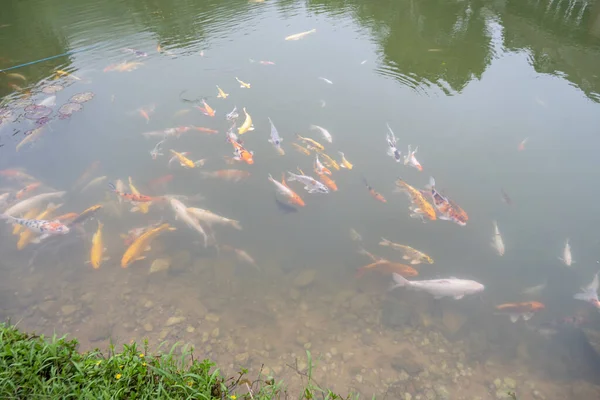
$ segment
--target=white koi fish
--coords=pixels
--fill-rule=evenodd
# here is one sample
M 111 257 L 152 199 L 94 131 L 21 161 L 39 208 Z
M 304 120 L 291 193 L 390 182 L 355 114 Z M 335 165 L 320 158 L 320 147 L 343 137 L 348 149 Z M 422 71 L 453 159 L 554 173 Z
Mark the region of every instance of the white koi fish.
M 311 193 L 329 193 L 327 186 L 311 177 L 306 175 L 300 175 L 292 173 L 288 171 L 289 176 L 287 181 L 297 181 L 305 185 L 304 189 Z
M 239 222 L 240 221 L 230 219 L 219 215 L 212 212 L 208 210 L 197 208 L 190 207 L 187 210 L 190 214 L 200 221 L 203 221 L 206 225 L 211 226 L 214 224 L 228 225 L 238 230 L 243 230 Z
M 478 282 L 471 280 L 458 279 L 453 277 L 446 279 L 441 279 L 414 281 L 409 281 L 401 275 L 394 273 L 393 278 L 395 283 L 391 286 L 390 291 L 398 287 L 406 287 L 426 292 L 434 296 L 435 299 L 439 299 L 445 297 L 452 297 L 455 299 L 460 299 L 467 295 L 479 293 L 485 289 L 484 285 Z
M 505 248 L 502 237 L 499 231 L 498 226 L 496 221 L 493 221 L 494 229 L 494 236 L 491 244 L 493 248 L 497 251 L 498 255 L 503 256 L 505 253 Z
M 226 114 L 226 119 L 229 121 L 236 120 L 239 116 L 239 112 L 238 114 L 237 108 L 235 105 L 234 108 L 230 113 Z
M 38 104 L 39 106 L 52 107 L 56 105 L 56 95 L 52 95 L 43 100 L 39 103 Z
M 530 296 L 539 296 L 543 290 L 547 287 L 547 282 L 544 282 L 544 283 L 526 288 L 521 292 L 524 294 Z
M 563 261 L 563 262 L 566 266 L 571 267 L 571 266 L 574 262 L 572 258 L 571 247 L 569 243 L 569 239 L 567 238 L 566 240 L 562 258 L 558 258 Z
M 318 78 L 328 84 L 333 84 L 333 82 L 332 81 L 328 79 L 323 77 L 320 77 Z
M 48 200 L 59 198 L 63 197 L 66 193 L 64 190 L 59 192 L 45 193 L 35 196 L 31 197 L 16 204 L 4 211 L 4 214 L 10 216 L 18 215 L 23 213 L 34 207 L 36 207 Z
M 170 198 L 169 201 L 172 208 L 175 213 L 176 219 L 179 219 L 183 222 L 189 227 L 197 231 L 203 237 L 204 241 L 204 247 L 207 247 L 208 243 L 208 236 L 196 218 L 189 213 L 186 206 L 180 201 L 174 198 Z
M 315 125 L 310 125 L 310 129 L 315 130 L 319 130 L 322 135 L 324 138 L 324 139 L 330 143 L 332 143 L 332 137 L 330 133 L 325 129 L 322 127 Z
M 288 41 L 294 41 L 299 40 L 303 38 L 308 35 L 316 32 L 316 29 L 311 29 L 311 30 L 295 34 L 285 37 L 285 40 Z
M 319 175 L 324 175 L 322 174 L 328 175 L 332 175 L 331 171 L 327 168 L 320 162 L 318 153 L 316 153 L 315 156 L 314 168 L 315 172 Z
M 165 141 L 165 139 L 163 139 L 155 145 L 153 149 L 150 152 L 150 154 L 153 160 L 155 160 L 160 156 L 164 155 L 165 154 L 161 152 L 162 148 L 162 145 Z
M 574 295 L 574 299 L 585 301 L 591 304 L 595 307 L 600 310 L 600 302 L 598 297 L 599 279 L 599 273 L 597 272 L 594 277 L 591 283 L 586 286 L 581 288 L 581 292 Z
M 388 155 L 394 157 L 394 158 L 396 162 L 400 162 L 402 158 L 401 156 L 401 152 L 397 149 L 397 140 L 394 133 L 389 125 L 389 124 L 386 123 L 387 129 L 388 127 L 387 140 L 389 148 L 387 152 Z
M 408 145 L 408 152 L 406 156 L 404 158 L 404 165 L 409 165 L 419 170 L 420 171 L 424 170 L 423 169 L 421 165 L 416 158 L 415 155 L 418 149 L 418 145 L 414 150 L 411 150 L 411 145 Z
M 281 146 L 281 143 L 283 139 L 279 136 L 279 134 L 272 121 L 269 117 L 268 119 L 269 120 L 271 127 L 271 132 L 270 139 L 268 140 L 275 148 L 279 153 L 280 155 L 284 155 L 285 153 Z

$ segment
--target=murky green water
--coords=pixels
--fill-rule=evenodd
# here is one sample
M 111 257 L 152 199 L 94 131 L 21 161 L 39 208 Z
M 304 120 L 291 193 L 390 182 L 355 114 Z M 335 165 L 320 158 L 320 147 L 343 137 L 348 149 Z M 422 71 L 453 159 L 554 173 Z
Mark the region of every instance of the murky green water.
M 184 341 L 232 371 L 238 366 L 267 367 L 296 386 L 300 378 L 287 364 L 303 363 L 306 348 L 318 359 L 319 382 L 337 389 L 390 398 L 454 399 L 499 398 L 515 386 L 520 399 L 598 398 L 599 356 L 589 348 L 600 330 L 599 312 L 590 304 L 572 299 L 580 286 L 588 284 L 599 267 L 596 211 L 600 114 L 600 3 L 575 1 L 279 1 L 251 2 L 31 0 L 7 4 L 0 15 L 0 69 L 66 53 L 60 57 L 0 73 L 0 88 L 5 112 L 0 132 L 0 171 L 21 169 L 46 185 L 31 193 L 67 190 L 56 216 L 103 204 L 96 218 L 103 222 L 107 260 L 97 270 L 87 264 L 97 223 L 92 220 L 66 237 L 19 250 L 9 224 L 0 231 L 0 315 L 38 332 L 76 334 L 85 349 L 147 337 L 153 343 Z M 381 237 L 427 252 L 436 263 L 415 265 L 421 279 L 458 277 L 477 280 L 487 286 L 482 295 L 436 301 L 426 294 L 400 289 L 388 293 L 391 276 L 373 271 L 356 278 L 356 270 L 371 261 L 356 251 L 361 247 L 396 262 L 404 262 L 400 253 L 377 245 Z M 307 205 L 288 213 L 275 200 L 275 188 L 266 178 L 299 168 L 312 175 L 313 159 L 295 150 L 296 134 L 317 139 L 337 161 L 341 150 L 355 168 L 331 172 L 339 190 L 328 194 L 308 194 L 299 183 L 289 183 Z M 129 212 L 132 206 L 107 190 L 107 182 L 130 177 L 143 195 L 188 195 L 182 202 L 240 221 L 243 230 L 214 226 L 217 247 L 202 248 L 200 235 L 176 219 L 170 206 L 154 203 L 147 214 Z M 470 215 L 465 228 L 444 220 L 425 223 L 409 217 L 407 196 L 393 191 L 398 176 L 417 188 L 424 188 L 430 178 Z M 119 234 L 162 220 L 177 228 L 154 241 L 146 258 L 122 269 L 119 263 L 126 246 Z M 235 106 L 251 115 L 255 129 L 243 135 L 244 147 L 254 152 L 254 165 L 226 163 L 233 146 L 225 141 L 230 122 L 224 118 Z M 49 98 L 41 89 L 61 84 L 49 121 L 34 141 L 21 143 L 37 122 L 23 108 Z M 546 308 L 528 321 L 515 323 L 494 311 L 496 304 L 540 300 Z M 387 156 L 386 123 L 395 131 L 400 151 L 417 146 L 422 173 Z M 164 155 L 153 161 L 149 153 L 160 139 L 146 138 L 142 133 L 189 125 L 219 131 L 215 135 L 193 129 L 163 143 Z M 58 109 L 75 94 L 93 91 L 94 97 L 68 118 L 59 118 Z M 168 163 L 170 148 L 206 162 L 201 168 L 187 169 Z M 237 182 L 202 175 L 230 167 L 251 173 Z M 492 249 L 493 220 L 497 220 L 507 250 L 502 258 Z M 283 139 L 283 157 L 269 144 L 270 117 Z M 558 260 L 569 237 L 575 262 L 570 269 Z M 0 193 L 19 191 L 26 183 L 2 177 Z M 100 166 L 77 188 L 73 184 L 95 161 Z M 363 178 L 387 199 L 385 204 L 373 199 L 363 182 Z M 525 288 L 547 282 L 538 298 L 521 293 Z M 201 97 L 217 112 L 213 118 L 197 110 Z M 226 246 L 245 251 L 256 261 L 253 267 Z M 326 127 L 334 139 L 331 145 L 311 125 Z M 99 175 L 107 179 L 82 193 L 81 187 Z M 284 41 L 285 36 L 316 29 L 298 41 Z M 583 324 L 558 323 L 564 317 L 580 317 Z M 150 273 L 156 258 L 169 268 Z M 162 187 L 152 182 L 169 174 L 173 177 Z M 362 244 L 350 239 L 352 227 L 362 236 Z M 216 84 L 230 96 L 218 99 Z M 511 206 L 502 202 L 502 190 L 510 196 Z M 235 77 L 252 85 L 243 89 Z

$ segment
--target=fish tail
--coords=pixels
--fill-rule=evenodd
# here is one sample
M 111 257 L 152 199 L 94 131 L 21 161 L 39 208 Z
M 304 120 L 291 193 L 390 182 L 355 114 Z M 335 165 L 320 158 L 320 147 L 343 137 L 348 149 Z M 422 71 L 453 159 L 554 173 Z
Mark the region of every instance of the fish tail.
M 11 216 L 6 214 L 0 214 L 0 220 L 6 220 L 8 224 L 9 223 L 13 220 L 14 220 L 14 217 Z
M 238 230 L 242 230 L 242 227 L 239 221 L 232 221 L 231 224 L 233 228 Z
M 393 279 L 394 281 L 393 288 L 397 287 L 401 287 L 410 286 L 410 281 L 409 281 L 401 275 L 396 273 L 393 273 Z
M 111 191 L 116 193 L 117 191 L 117 189 L 115 185 L 111 182 L 108 183 L 109 188 Z
M 289 176 L 288 177 L 288 181 L 296 181 L 297 179 L 295 178 L 295 174 L 292 173 L 288 171 Z
M 379 245 L 384 246 L 389 246 L 391 243 L 392 242 L 382 237 L 380 243 L 379 241 Z
M 428 188 L 429 187 L 431 189 L 435 189 L 435 179 L 431 176 L 429 180 Z

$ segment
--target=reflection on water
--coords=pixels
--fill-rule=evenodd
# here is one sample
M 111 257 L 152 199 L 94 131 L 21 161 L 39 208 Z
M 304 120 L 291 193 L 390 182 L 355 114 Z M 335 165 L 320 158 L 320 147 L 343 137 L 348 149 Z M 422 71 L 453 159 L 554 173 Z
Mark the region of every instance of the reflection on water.
M 46 192 L 67 191 L 18 212 L 70 221 L 95 203 L 103 207 L 82 225 L 70 223 L 71 233 L 34 243 L 35 235 L 14 235 L 9 224 L 0 231 L 0 315 L 39 333 L 68 332 L 81 339 L 83 349 L 148 337 L 155 346 L 164 341 L 194 343 L 201 355 L 215 359 L 226 368 L 262 365 L 296 386 L 300 377 L 288 365 L 305 368 L 304 351 L 308 348 L 318 359 L 319 382 L 340 390 L 398 398 L 504 398 L 514 390 L 522 399 L 598 398 L 600 318 L 594 306 L 572 298 L 581 286 L 589 285 L 597 269 L 597 231 L 593 222 L 598 139 L 599 3 L 576 1 L 348 1 L 205 2 L 161 0 L 141 2 L 42 1 L 20 2 L 0 15 L 0 69 L 65 53 L 69 55 L 1 73 L 0 190 L 21 201 Z M 420 279 L 459 277 L 484 283 L 484 293 L 455 300 L 404 289 L 389 291 L 390 271 L 405 267 L 376 261 L 380 256 L 395 263 L 410 263 L 402 251 L 378 245 L 382 237 L 426 253 L 435 263 L 412 264 Z M 287 182 L 307 205 L 292 207 L 268 179 L 299 168 L 311 175 L 314 158 L 297 151 L 295 134 L 317 140 L 327 148 L 320 158 L 338 189 L 327 194 L 308 194 L 298 182 Z M 397 177 L 422 190 L 432 174 L 438 190 L 469 213 L 466 227 L 442 220 L 425 223 L 409 216 L 407 195 L 393 193 Z M 255 163 L 235 162 L 226 134 L 232 123 L 224 116 L 237 106 L 239 129 L 250 114 L 254 128 L 241 136 Z M 138 229 L 163 223 L 176 227 L 140 247 L 135 261 L 124 270 L 120 260 Z M 215 218 L 191 228 L 162 195 L 175 195 L 185 206 L 203 208 L 236 222 Z M 386 155 L 389 123 L 403 157 L 410 143 L 423 172 Z M 128 194 L 135 190 L 153 198 L 135 204 L 106 189 L 121 179 Z M 546 307 L 507 306 L 512 312 L 531 319 L 514 323 L 496 305 L 537 301 Z M 506 252 L 501 257 L 490 245 L 494 232 L 492 221 L 497 221 Z M 270 118 L 282 139 L 283 156 L 268 141 L 271 131 Z M 560 259 L 568 236 L 574 262 L 569 268 Z M 340 162 L 339 150 L 354 167 L 337 170 L 326 155 Z M 284 37 L 317 29 L 296 42 Z M 170 164 L 171 150 L 187 155 Z M 327 128 L 332 144 L 312 125 Z M 86 263 L 94 252 L 99 269 Z M 217 97 L 217 84 L 228 96 Z M 99 244 L 98 222 L 104 224 Z M 48 202 L 61 208 L 47 210 Z

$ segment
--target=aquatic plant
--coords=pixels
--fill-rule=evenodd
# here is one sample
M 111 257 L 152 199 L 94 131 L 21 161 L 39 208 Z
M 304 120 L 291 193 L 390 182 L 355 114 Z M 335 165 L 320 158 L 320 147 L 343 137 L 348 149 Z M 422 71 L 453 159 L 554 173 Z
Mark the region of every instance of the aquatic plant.
M 313 363 L 311 354 L 307 350 L 308 366 L 306 371 L 295 369 L 302 377 L 307 379 L 302 393 L 292 395 L 285 388 L 283 381 L 276 382 L 272 376 L 264 376 L 261 371 L 255 380 L 248 379 L 248 370 L 242 368 L 235 377 L 226 378 L 212 361 L 195 359 L 193 347 L 182 346 L 177 353 L 178 345 L 173 345 L 168 353 L 149 354 L 147 340 L 143 344 L 143 350 L 134 342 L 124 346 L 120 353 L 111 345 L 106 355 L 98 350 L 81 353 L 77 351 L 78 344 L 77 340 L 54 336 L 50 338 L 21 332 L 14 326 L 0 323 L 0 399 L 45 398 L 129 398 L 152 399 L 156 398 L 222 400 L 226 399 L 235 400 L 304 399 L 343 400 L 352 398 L 339 396 L 317 384 L 313 376 Z

